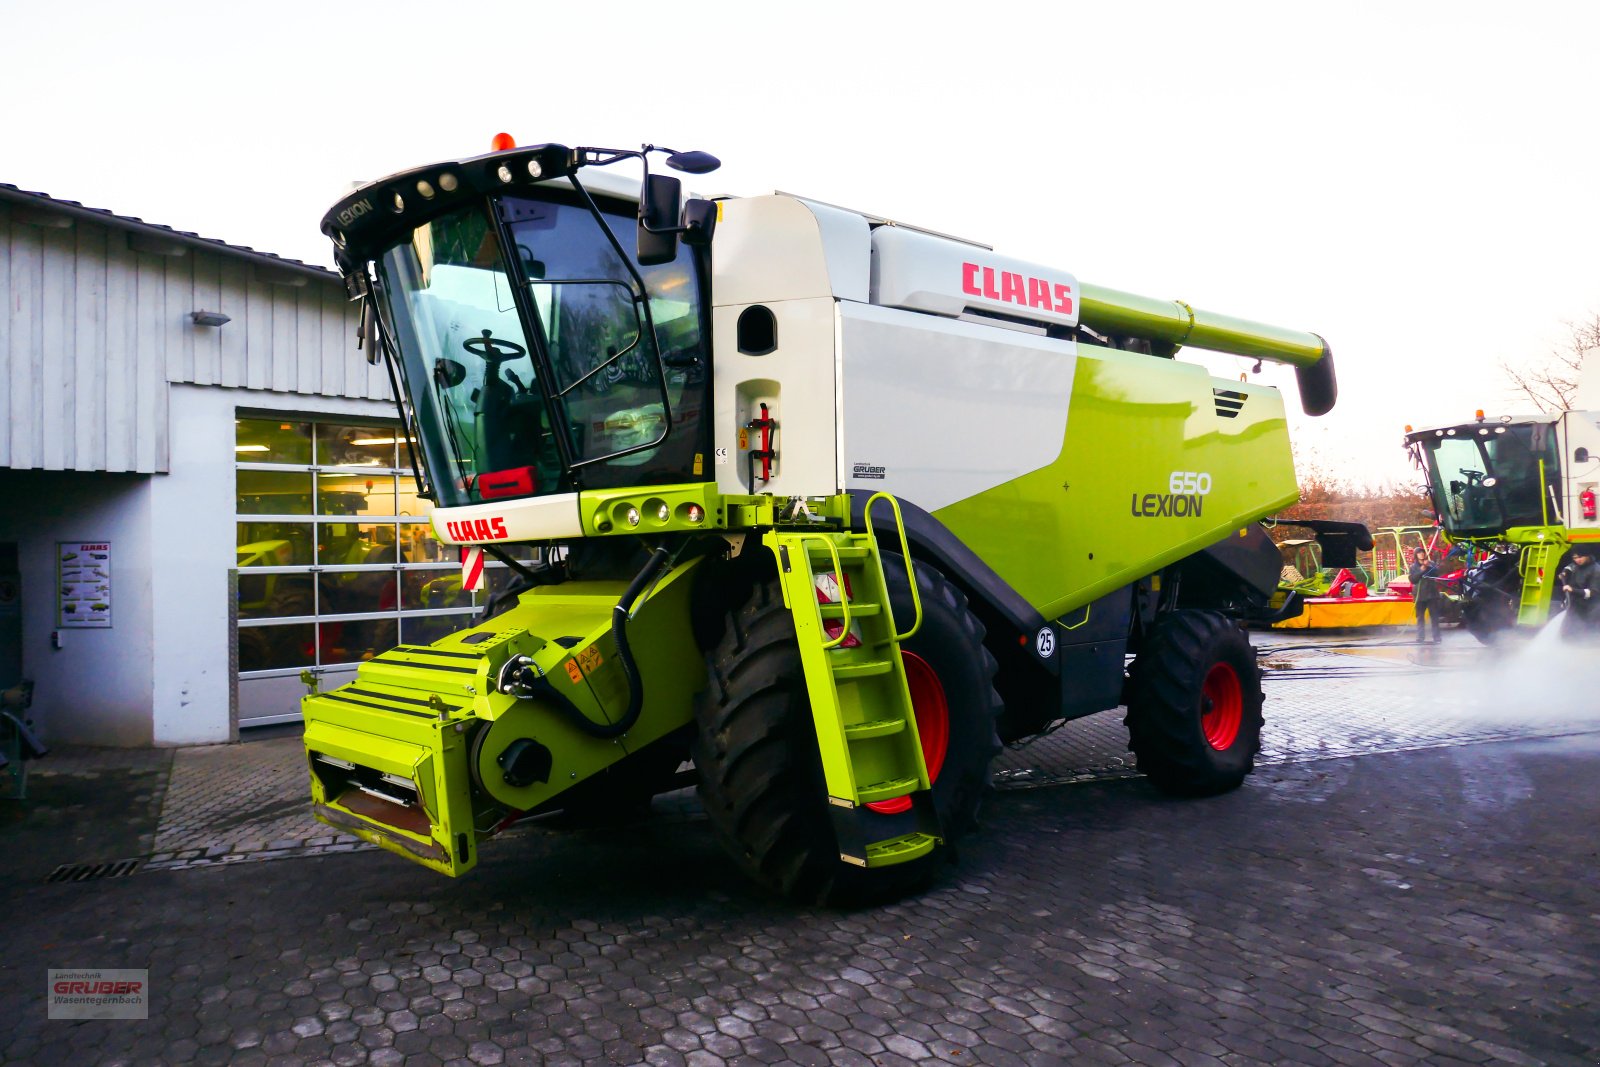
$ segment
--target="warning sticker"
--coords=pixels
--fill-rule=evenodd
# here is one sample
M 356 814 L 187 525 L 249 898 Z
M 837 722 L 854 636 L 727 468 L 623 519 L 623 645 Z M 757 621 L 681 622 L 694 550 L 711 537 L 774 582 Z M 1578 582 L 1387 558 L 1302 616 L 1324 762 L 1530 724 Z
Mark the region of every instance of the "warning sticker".
M 568 659 L 565 663 L 566 670 L 571 680 L 576 684 L 582 684 L 584 680 L 584 675 L 577 662 L 572 659 Z
M 597 646 L 591 645 L 578 653 L 576 659 L 585 674 L 591 674 L 599 668 L 603 662 L 603 658 Z
M 697 452 L 694 457 L 693 466 L 693 474 L 697 476 L 703 474 L 703 462 L 704 458 L 703 453 Z
M 838 576 L 831 572 L 820 572 L 813 577 L 819 604 L 828 605 L 839 604 L 852 596 L 851 584 L 848 575 L 843 575 L 843 589 Z M 844 636 L 838 647 L 843 648 L 854 648 L 862 645 L 859 622 L 852 619 L 849 634 Z M 826 619 L 822 621 L 824 630 L 830 640 L 838 639 L 844 630 L 842 620 Z
M 738 449 L 745 450 L 749 448 L 749 430 L 746 428 L 740 428 L 738 435 Z

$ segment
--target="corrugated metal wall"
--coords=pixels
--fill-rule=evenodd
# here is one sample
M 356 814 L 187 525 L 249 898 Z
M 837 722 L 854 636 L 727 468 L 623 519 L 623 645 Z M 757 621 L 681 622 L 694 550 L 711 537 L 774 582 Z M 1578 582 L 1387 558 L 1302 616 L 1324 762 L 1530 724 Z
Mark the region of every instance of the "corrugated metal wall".
M 65 229 L 31 224 L 49 215 L 31 209 L 25 224 L 10 205 L 0 204 L 0 412 L 7 420 L 0 432 L 0 467 L 58 470 L 160 472 L 168 469 L 167 383 L 181 382 L 355 398 L 388 399 L 391 391 L 383 368 L 370 366 L 355 346 L 353 312 L 337 279 L 322 280 L 248 258 L 190 248 L 180 256 L 132 250 L 144 236 L 78 219 Z M 221 311 L 233 320 L 220 328 L 195 326 L 188 316 L 195 310 Z

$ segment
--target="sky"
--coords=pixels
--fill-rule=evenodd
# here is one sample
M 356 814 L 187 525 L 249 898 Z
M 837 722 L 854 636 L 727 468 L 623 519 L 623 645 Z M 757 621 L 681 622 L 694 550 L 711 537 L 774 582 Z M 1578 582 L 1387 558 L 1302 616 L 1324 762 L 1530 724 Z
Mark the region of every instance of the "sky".
M 319 264 L 332 262 L 317 222 L 349 184 L 428 162 L 480 154 L 501 129 L 519 141 L 630 148 L 644 142 L 716 153 L 724 168 L 691 184 L 702 193 L 793 192 L 976 240 L 1090 282 L 1324 335 L 1335 352 L 1342 397 L 1331 415 L 1301 418 L 1289 369 L 1269 366 L 1256 379 L 1283 386 L 1302 459 L 1361 484 L 1417 481 L 1398 444 L 1404 427 L 1468 420 L 1476 409 L 1521 412 L 1498 365 L 1538 363 L 1567 338 L 1569 324 L 1600 314 L 1600 139 L 1592 136 L 1600 97 L 1600 4 L 1127 2 L 897 3 L 563 3 L 206 4 L 81 2 L 66 7 L 0 0 L 0 181 Z M 1228 377 L 1251 369 L 1247 360 L 1206 359 Z

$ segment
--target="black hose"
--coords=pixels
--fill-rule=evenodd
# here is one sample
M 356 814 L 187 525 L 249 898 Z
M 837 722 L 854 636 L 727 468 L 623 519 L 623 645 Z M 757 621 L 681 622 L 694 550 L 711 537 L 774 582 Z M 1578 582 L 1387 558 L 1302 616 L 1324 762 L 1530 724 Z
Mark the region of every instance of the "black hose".
M 626 626 L 633 603 L 670 561 L 671 553 L 663 547 L 655 550 L 645 565 L 632 581 L 613 609 L 612 633 L 619 661 L 627 678 L 629 693 L 627 710 L 619 721 L 608 724 L 595 722 L 531 666 L 524 667 L 517 678 L 518 685 L 548 700 L 558 713 L 585 734 L 600 739 L 613 739 L 621 736 L 635 725 L 642 711 L 644 694 L 642 681 L 627 641 Z

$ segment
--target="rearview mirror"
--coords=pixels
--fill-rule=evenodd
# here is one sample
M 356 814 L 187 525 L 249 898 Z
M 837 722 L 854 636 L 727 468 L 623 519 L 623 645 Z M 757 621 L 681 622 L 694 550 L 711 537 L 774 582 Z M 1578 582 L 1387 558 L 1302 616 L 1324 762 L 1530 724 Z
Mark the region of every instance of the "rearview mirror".
M 377 341 L 374 310 L 370 298 L 362 298 L 357 333 L 359 350 L 364 348 L 367 362 L 374 365 L 379 362 L 380 353 Z
M 637 257 L 640 264 L 647 266 L 671 262 L 676 258 L 677 252 L 681 186 L 679 179 L 667 175 L 649 174 L 645 179 L 641 193 L 637 242 Z
M 684 242 L 692 246 L 701 247 L 710 245 L 713 236 L 717 218 L 717 204 L 712 201 L 700 199 L 691 199 L 685 206 L 683 213 L 684 223 Z
M 667 165 L 679 171 L 696 174 L 705 174 L 720 168 L 720 160 L 709 153 L 697 150 L 670 154 L 667 158 Z
M 444 357 L 440 357 L 435 360 L 434 375 L 439 385 L 444 388 L 453 388 L 459 385 L 465 380 L 466 372 L 464 365 L 455 360 Z

